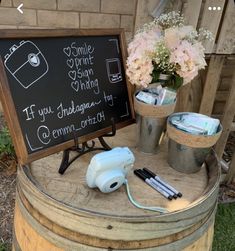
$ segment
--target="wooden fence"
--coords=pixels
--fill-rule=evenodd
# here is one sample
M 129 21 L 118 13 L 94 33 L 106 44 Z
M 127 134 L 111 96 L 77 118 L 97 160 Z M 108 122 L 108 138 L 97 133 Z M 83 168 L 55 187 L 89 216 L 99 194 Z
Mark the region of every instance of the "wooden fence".
M 234 0 L 147 0 L 138 0 L 137 5 L 137 15 L 135 25 L 135 30 L 146 22 L 151 20 L 151 15 L 154 16 L 158 15 L 162 12 L 172 11 L 170 10 L 180 11 L 184 16 L 188 24 L 193 26 L 198 29 L 205 28 L 213 32 L 215 39 L 204 43 L 208 67 L 204 70 L 189 84 L 181 88 L 178 96 L 177 111 L 185 111 L 198 112 L 216 117 L 220 119 L 224 129 L 221 137 L 215 148 L 221 160 L 230 131 L 235 131 L 235 125 L 234 121 L 235 111 L 235 79 L 235 7 Z M 235 176 L 235 157 L 233 157 L 230 167 L 226 168 L 228 172 L 226 179 L 230 183 Z
M 178 105 L 178 110 L 194 111 L 198 111 L 203 114 L 212 115 L 220 118 L 223 128 L 223 132 L 215 148 L 219 158 L 222 159 L 223 152 L 230 132 L 235 130 L 234 115 L 235 117 L 235 4 L 233 0 L 208 0 L 204 1 L 200 0 L 187 0 L 182 3 L 182 11 L 190 24 L 198 28 L 203 27 L 208 29 L 213 32 L 215 36 L 215 40 L 205 42 L 204 47 L 205 45 L 208 61 L 208 66 L 207 71 L 201 72 L 198 77 L 194 80 L 179 93 L 180 101 Z M 228 171 L 225 181 L 230 183 L 235 177 L 235 156 L 233 156 L 230 167 L 227 167 Z

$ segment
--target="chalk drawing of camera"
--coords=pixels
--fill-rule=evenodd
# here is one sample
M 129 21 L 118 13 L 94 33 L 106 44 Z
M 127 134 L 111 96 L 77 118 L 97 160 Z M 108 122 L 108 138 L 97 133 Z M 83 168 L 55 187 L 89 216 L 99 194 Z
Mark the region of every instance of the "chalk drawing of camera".
M 121 68 L 120 60 L 117 58 L 112 58 L 110 59 L 106 59 L 106 67 L 108 76 L 110 83 L 115 83 L 120 82 L 122 81 Z
M 35 83 L 40 79 L 47 73 L 49 69 L 48 64 L 44 56 L 37 46 L 33 42 L 29 41 L 21 41 L 18 46 L 14 44 L 10 49 L 10 53 L 5 55 L 5 59 L 4 64 L 6 68 L 10 73 L 18 82 L 22 87 L 26 89 Z

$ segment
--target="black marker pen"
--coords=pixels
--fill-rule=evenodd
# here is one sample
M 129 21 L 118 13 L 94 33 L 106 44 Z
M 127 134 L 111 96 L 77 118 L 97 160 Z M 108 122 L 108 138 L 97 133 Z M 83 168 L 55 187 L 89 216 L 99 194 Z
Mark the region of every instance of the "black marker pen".
M 157 185 L 153 182 L 145 175 L 143 171 L 139 169 L 140 170 L 134 170 L 134 174 L 136 175 L 146 183 L 161 194 L 165 197 L 170 200 L 172 200 L 173 197 L 167 193 Z
M 158 186 L 162 189 L 167 193 L 173 197 L 175 199 L 178 197 L 177 194 L 172 191 L 160 182 L 153 177 L 148 171 L 144 170 L 143 171 L 144 173 L 148 178 L 149 179 Z
M 174 188 L 163 180 L 157 175 L 148 169 L 147 168 L 143 168 L 144 171 L 148 173 L 152 177 L 166 187 L 173 192 L 179 197 L 182 197 L 182 193 L 181 193 Z

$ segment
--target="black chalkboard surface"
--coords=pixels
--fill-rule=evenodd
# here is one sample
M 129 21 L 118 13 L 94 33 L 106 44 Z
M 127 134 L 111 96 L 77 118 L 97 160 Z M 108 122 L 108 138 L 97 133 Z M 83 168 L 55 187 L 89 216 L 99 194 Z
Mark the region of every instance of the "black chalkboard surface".
M 18 31 L 1 31 L 0 48 L 1 61 L 0 65 L 1 99 L 16 149 L 19 160 L 22 164 L 70 147 L 74 144 L 74 134 L 82 142 L 92 139 L 110 131 L 112 117 L 118 129 L 133 122 L 133 112 L 130 88 L 126 81 L 124 60 L 126 56 L 125 52 L 123 30 L 82 30 L 78 31 L 70 30 L 39 30 Z

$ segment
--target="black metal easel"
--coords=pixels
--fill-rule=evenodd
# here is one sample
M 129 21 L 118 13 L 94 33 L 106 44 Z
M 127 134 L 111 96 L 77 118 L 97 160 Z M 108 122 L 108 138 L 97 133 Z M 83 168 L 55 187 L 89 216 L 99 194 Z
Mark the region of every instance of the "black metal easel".
M 88 142 L 84 142 L 80 144 L 78 143 L 78 136 L 77 138 L 75 132 L 74 135 L 74 146 L 68 149 L 64 150 L 62 159 L 58 173 L 63 174 L 71 164 L 78 158 L 86 153 L 98 150 L 105 150 L 103 151 L 111 150 L 111 147 L 105 142 L 104 137 L 110 137 L 115 136 L 116 132 L 116 128 L 115 123 L 113 118 L 111 119 L 112 127 L 112 132 L 99 137 L 98 138 L 99 141 L 102 147 L 95 147 L 95 141 L 91 140 L 91 145 L 88 144 Z M 76 151 L 78 154 L 70 160 L 70 158 L 69 156 L 71 151 Z M 79 144 L 80 145 L 82 146 L 80 148 Z

